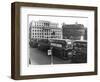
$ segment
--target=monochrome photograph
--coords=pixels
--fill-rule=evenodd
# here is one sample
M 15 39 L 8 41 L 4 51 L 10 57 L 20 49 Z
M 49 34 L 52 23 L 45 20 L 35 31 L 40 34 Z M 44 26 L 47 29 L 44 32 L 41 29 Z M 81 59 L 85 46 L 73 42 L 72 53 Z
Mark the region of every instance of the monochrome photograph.
M 33 3 L 21 2 L 15 2 L 13 3 L 12 4 L 12 16 L 11 20 L 12 24 L 11 31 L 12 43 L 11 41 L 12 46 L 11 57 L 11 71 L 12 75 L 11 75 L 13 79 L 28 79 L 45 78 L 74 76 L 92 75 L 96 75 L 97 73 L 97 30 L 97 7 L 87 6 L 83 6 L 54 4 Z
M 29 55 L 29 64 L 32 65 L 48 65 L 53 64 L 57 65 L 60 64 L 72 64 L 83 63 L 87 63 L 87 34 L 88 30 L 87 17 L 73 16 L 63 16 L 45 15 L 38 15 L 30 14 L 32 15 L 28 15 L 28 34 L 28 41 L 29 49 L 28 47 Z

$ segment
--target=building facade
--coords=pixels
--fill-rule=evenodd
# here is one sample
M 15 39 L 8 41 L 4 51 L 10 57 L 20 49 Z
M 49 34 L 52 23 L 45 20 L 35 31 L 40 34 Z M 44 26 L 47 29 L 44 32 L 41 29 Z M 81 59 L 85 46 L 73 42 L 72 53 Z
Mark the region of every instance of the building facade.
M 85 30 L 84 25 L 80 24 L 79 24 L 75 23 L 77 24 L 63 24 L 62 27 L 63 39 L 67 39 L 80 40 L 83 38 L 84 40 Z
M 87 40 L 87 28 L 85 28 L 84 40 Z
M 49 21 L 40 20 L 38 21 L 32 21 L 30 24 L 29 32 L 30 30 L 29 35 L 30 39 L 61 39 L 62 37 L 62 29 L 58 27 L 58 23 L 53 23 Z

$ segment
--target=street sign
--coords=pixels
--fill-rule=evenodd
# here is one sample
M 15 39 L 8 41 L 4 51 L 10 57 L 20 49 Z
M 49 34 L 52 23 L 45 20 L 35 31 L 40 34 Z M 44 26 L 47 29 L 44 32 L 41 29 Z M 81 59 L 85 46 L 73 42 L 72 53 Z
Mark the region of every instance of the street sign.
M 52 55 L 52 50 L 48 50 L 48 55 Z

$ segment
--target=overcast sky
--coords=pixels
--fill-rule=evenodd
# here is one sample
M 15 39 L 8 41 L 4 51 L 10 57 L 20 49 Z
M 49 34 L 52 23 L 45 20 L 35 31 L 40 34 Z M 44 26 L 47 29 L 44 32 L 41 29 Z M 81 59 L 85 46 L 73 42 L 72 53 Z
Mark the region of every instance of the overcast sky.
M 75 24 L 77 21 L 78 24 L 82 24 L 86 27 L 88 27 L 88 18 L 86 17 L 70 17 L 72 16 L 69 17 L 65 16 L 67 17 L 59 16 L 55 16 L 57 17 L 51 16 L 36 16 L 33 15 L 29 16 L 29 24 L 31 21 L 35 21 L 42 20 L 49 21 L 54 23 L 58 23 L 60 28 L 61 28 L 62 24 L 62 23 L 71 24 Z

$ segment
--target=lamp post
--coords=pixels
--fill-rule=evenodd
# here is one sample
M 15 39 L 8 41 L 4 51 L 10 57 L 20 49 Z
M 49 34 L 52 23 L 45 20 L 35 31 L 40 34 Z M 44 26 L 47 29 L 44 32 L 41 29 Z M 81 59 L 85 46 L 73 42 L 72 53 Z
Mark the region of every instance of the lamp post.
M 50 48 L 51 52 L 51 65 L 53 65 L 53 52 L 52 54 L 53 47 Z M 55 36 L 55 32 L 53 31 L 51 34 L 53 39 Z

